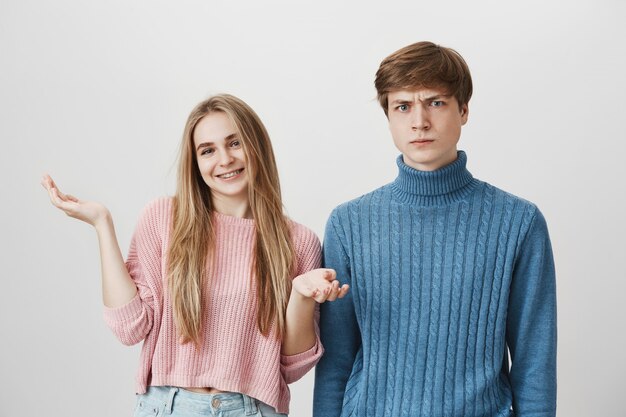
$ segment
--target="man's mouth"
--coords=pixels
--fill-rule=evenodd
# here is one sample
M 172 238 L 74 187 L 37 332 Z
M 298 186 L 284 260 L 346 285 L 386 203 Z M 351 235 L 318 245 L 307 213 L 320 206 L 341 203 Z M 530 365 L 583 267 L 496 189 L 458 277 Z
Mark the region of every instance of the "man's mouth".
M 223 179 L 229 179 L 236 176 L 242 172 L 243 170 L 243 168 L 240 169 L 228 172 L 223 174 L 217 175 L 218 178 Z

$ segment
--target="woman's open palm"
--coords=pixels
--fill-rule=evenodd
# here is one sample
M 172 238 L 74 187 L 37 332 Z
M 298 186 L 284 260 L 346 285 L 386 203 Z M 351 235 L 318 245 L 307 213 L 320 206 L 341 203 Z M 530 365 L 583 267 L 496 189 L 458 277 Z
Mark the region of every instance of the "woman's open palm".
M 343 298 L 347 293 L 349 289 L 349 285 L 345 284 L 341 286 L 336 278 L 336 274 L 333 269 L 319 268 L 310 271 L 293 279 L 292 283 L 293 289 L 305 297 L 312 298 L 319 303 L 327 301 L 333 301 L 339 298 Z
M 109 214 L 108 209 L 103 205 L 99 203 L 90 201 L 83 201 L 71 195 L 62 193 L 58 188 L 53 180 L 49 175 L 45 175 L 40 183 L 48 192 L 51 203 L 69 216 L 85 222 L 95 227 L 100 222 L 105 220 Z

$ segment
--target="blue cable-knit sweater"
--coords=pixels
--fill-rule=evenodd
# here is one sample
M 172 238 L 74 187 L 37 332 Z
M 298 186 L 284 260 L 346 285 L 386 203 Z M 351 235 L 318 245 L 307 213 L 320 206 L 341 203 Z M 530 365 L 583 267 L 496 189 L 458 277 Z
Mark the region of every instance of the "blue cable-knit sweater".
M 336 208 L 328 220 L 323 249 L 325 266 L 336 270 L 339 281 L 352 285 L 346 298 L 322 305 L 320 325 L 325 354 L 316 369 L 314 417 L 348 416 L 473 417 L 483 416 L 554 417 L 556 410 L 556 301 L 554 265 L 545 219 L 535 205 L 474 178 L 466 168 L 466 155 L 461 150 L 456 161 L 441 169 L 430 172 L 416 171 L 398 158 L 399 174 L 394 182 Z

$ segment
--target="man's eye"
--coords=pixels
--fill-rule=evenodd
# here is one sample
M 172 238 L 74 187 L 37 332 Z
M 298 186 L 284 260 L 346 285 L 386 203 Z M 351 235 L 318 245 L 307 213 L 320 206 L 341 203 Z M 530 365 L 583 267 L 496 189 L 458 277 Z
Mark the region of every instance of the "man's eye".
M 404 112 L 408 111 L 409 107 L 407 104 L 401 104 L 403 105 L 399 105 L 397 108 L 399 111 Z
M 436 107 L 440 107 L 444 105 L 444 102 L 440 100 L 435 100 L 431 102 L 431 106 Z

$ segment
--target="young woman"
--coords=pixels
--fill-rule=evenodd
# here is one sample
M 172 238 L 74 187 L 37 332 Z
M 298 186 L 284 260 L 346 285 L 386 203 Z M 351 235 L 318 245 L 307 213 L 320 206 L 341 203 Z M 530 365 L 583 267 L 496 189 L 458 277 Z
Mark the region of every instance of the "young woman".
M 159 199 L 146 206 L 134 234 L 126 262 L 122 258 L 109 211 L 102 204 L 81 200 L 62 193 L 48 175 L 42 181 L 53 204 L 70 216 L 95 226 L 100 246 L 105 321 L 119 339 L 128 346 L 144 340 L 137 380 L 138 399 L 135 416 L 155 416 L 167 413 L 173 416 L 216 415 L 224 416 L 281 415 L 288 413 L 289 391 L 287 384 L 297 380 L 316 364 L 323 352 L 317 329 L 317 304 L 343 297 L 348 290 L 347 286 L 340 287 L 332 270 L 320 269 L 320 242 L 311 230 L 284 217 L 275 159 L 267 131 L 256 114 L 246 103 L 231 95 L 218 95 L 198 104 L 187 119 L 182 141 L 175 197 Z

